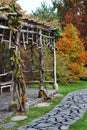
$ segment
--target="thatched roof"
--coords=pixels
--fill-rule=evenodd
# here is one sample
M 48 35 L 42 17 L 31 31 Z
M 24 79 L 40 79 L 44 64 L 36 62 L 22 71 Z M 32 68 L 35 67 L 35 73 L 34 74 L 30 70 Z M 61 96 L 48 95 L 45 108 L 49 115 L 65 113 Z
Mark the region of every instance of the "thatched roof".
M 28 27 L 28 24 L 35 25 L 39 27 L 43 28 L 49 31 L 55 31 L 57 29 L 50 26 L 50 25 L 43 22 L 44 21 L 40 21 L 33 19 L 27 18 L 23 18 L 24 24 L 24 26 Z

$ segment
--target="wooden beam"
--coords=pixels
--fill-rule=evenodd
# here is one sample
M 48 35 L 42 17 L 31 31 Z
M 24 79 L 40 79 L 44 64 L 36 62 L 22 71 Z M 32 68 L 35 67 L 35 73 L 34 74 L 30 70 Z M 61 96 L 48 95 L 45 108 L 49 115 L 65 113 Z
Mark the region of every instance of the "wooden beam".
M 35 31 L 24 30 L 20 30 L 21 33 L 26 33 L 37 34 L 39 35 L 39 33 Z
M 0 34 L 0 37 L 4 36 L 2 35 L 4 34 Z
M 9 6 L 4 6 L 6 7 L 0 7 L 0 11 L 5 11 L 9 10 Z
M 49 38 L 50 39 L 54 39 L 56 37 L 44 35 L 42 33 L 42 37 Z
M 27 85 L 29 83 L 39 83 L 39 81 L 35 80 L 37 81 L 33 80 L 35 81 L 26 81 Z M 53 85 L 54 81 L 43 81 L 46 83 L 52 83 Z
M 22 19 L 29 24 L 35 25 L 40 27 L 37 27 L 42 29 L 43 27 L 43 31 L 45 29 L 47 31 L 53 31 L 57 29 L 55 28 L 54 28 L 49 25 L 38 21 L 33 19 L 26 18 Z
M 36 34 L 40 35 L 39 32 L 34 31 L 24 30 L 23 29 L 19 31 L 22 33 L 27 33 Z M 42 37 L 49 38 L 50 39 L 54 39 L 56 37 L 44 35 L 42 33 Z
M 2 14 L 0 14 L 0 20 L 4 20 L 2 21 L 8 20 L 8 17 L 6 15 Z
M 6 73 L 0 74 L 0 78 L 2 76 L 4 76 L 14 73 L 11 71 Z
M 0 25 L 0 29 L 9 29 L 9 27 L 8 26 Z
M 22 15 L 18 13 L 14 12 L 15 13 L 11 12 L 6 15 L 11 16 L 20 16 L 21 18 Z

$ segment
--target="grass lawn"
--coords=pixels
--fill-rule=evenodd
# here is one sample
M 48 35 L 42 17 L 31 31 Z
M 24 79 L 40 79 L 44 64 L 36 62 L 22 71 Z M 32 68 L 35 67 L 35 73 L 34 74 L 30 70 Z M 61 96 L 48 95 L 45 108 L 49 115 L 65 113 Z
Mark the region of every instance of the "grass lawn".
M 87 112 L 86 112 L 83 117 L 84 118 L 82 118 L 72 125 L 70 126 L 69 130 L 87 130 Z
M 17 130 L 15 129 L 21 126 L 25 125 L 31 121 L 43 115 L 53 109 L 61 100 L 65 96 L 69 93 L 73 91 L 81 89 L 85 89 L 86 88 L 87 90 L 87 81 L 79 81 L 78 83 L 70 85 L 65 86 L 61 86 L 60 84 L 59 89 L 59 93 L 64 95 L 63 96 L 63 97 L 58 98 L 54 98 L 52 99 L 50 107 L 44 108 L 31 107 L 28 111 L 27 109 L 27 113 L 22 115 L 27 115 L 28 118 L 26 120 L 22 121 L 18 121 L 16 126 L 13 128 L 7 130 Z M 87 112 L 86 112 L 83 118 L 78 121 L 69 128 L 69 130 L 87 130 Z M 10 116 L 9 118 L 4 121 L 3 123 L 5 122 L 9 122 L 11 118 Z M 37 85 L 34 85 L 34 87 L 37 87 Z M 2 129 L 0 129 L 0 130 L 4 130 Z M 14 114 L 13 116 L 15 116 Z

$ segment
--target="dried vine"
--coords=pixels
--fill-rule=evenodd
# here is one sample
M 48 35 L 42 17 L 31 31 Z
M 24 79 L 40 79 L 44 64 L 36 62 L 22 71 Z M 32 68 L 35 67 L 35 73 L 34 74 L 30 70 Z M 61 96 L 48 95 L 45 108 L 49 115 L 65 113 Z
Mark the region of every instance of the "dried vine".
M 25 111 L 25 103 L 26 99 L 25 98 L 26 88 L 25 84 L 23 71 L 22 71 L 24 67 L 24 63 L 22 59 L 21 60 L 21 56 L 20 58 L 19 55 L 17 51 L 12 52 L 14 53 L 12 57 L 10 59 L 11 63 L 12 62 L 14 79 L 13 92 L 14 96 L 13 96 L 14 98 L 16 94 L 18 101 L 18 110 L 22 112 Z

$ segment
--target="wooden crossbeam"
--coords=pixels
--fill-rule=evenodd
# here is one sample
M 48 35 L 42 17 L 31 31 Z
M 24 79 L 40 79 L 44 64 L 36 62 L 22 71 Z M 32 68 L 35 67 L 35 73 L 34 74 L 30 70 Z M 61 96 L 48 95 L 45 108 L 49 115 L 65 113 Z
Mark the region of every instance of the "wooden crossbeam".
M 27 25 L 31 25 L 30 24 L 34 26 L 36 26 L 34 25 L 39 26 L 37 27 L 43 30 L 46 30 L 47 32 L 52 31 L 56 31 L 57 29 L 58 28 L 54 28 L 49 25 L 38 21 L 34 19 L 24 18 L 23 17 L 23 21 L 24 21 L 29 24 Z
M 0 11 L 4 11 L 9 10 L 9 6 L 4 6 L 6 7 L 0 7 Z
M 0 37 L 4 36 L 2 35 L 4 34 L 0 34 Z
M 0 29 L 9 29 L 9 27 L 8 26 L 0 25 Z
M 7 20 L 8 20 L 8 17 L 6 15 L 2 14 L 0 14 L 0 20 L 4 20 L 2 21 Z
M 29 36 L 28 40 L 32 40 L 34 38 L 30 38 Z
M 6 15 L 11 16 L 23 16 L 21 14 L 14 12 L 15 13 L 11 12 Z
M 24 30 L 20 30 L 21 33 L 29 33 L 34 34 L 38 34 L 38 32 L 34 31 Z
M 42 37 L 50 39 L 54 39 L 56 37 L 44 35 L 42 33 Z
M 0 78 L 2 76 L 4 76 L 14 73 L 11 71 L 6 73 L 0 74 Z
M 32 81 L 26 81 L 27 85 L 29 83 L 39 83 L 41 81 L 36 81 L 38 80 L 34 81 L 36 80 Z M 43 81 L 46 83 L 54 83 L 54 81 Z

